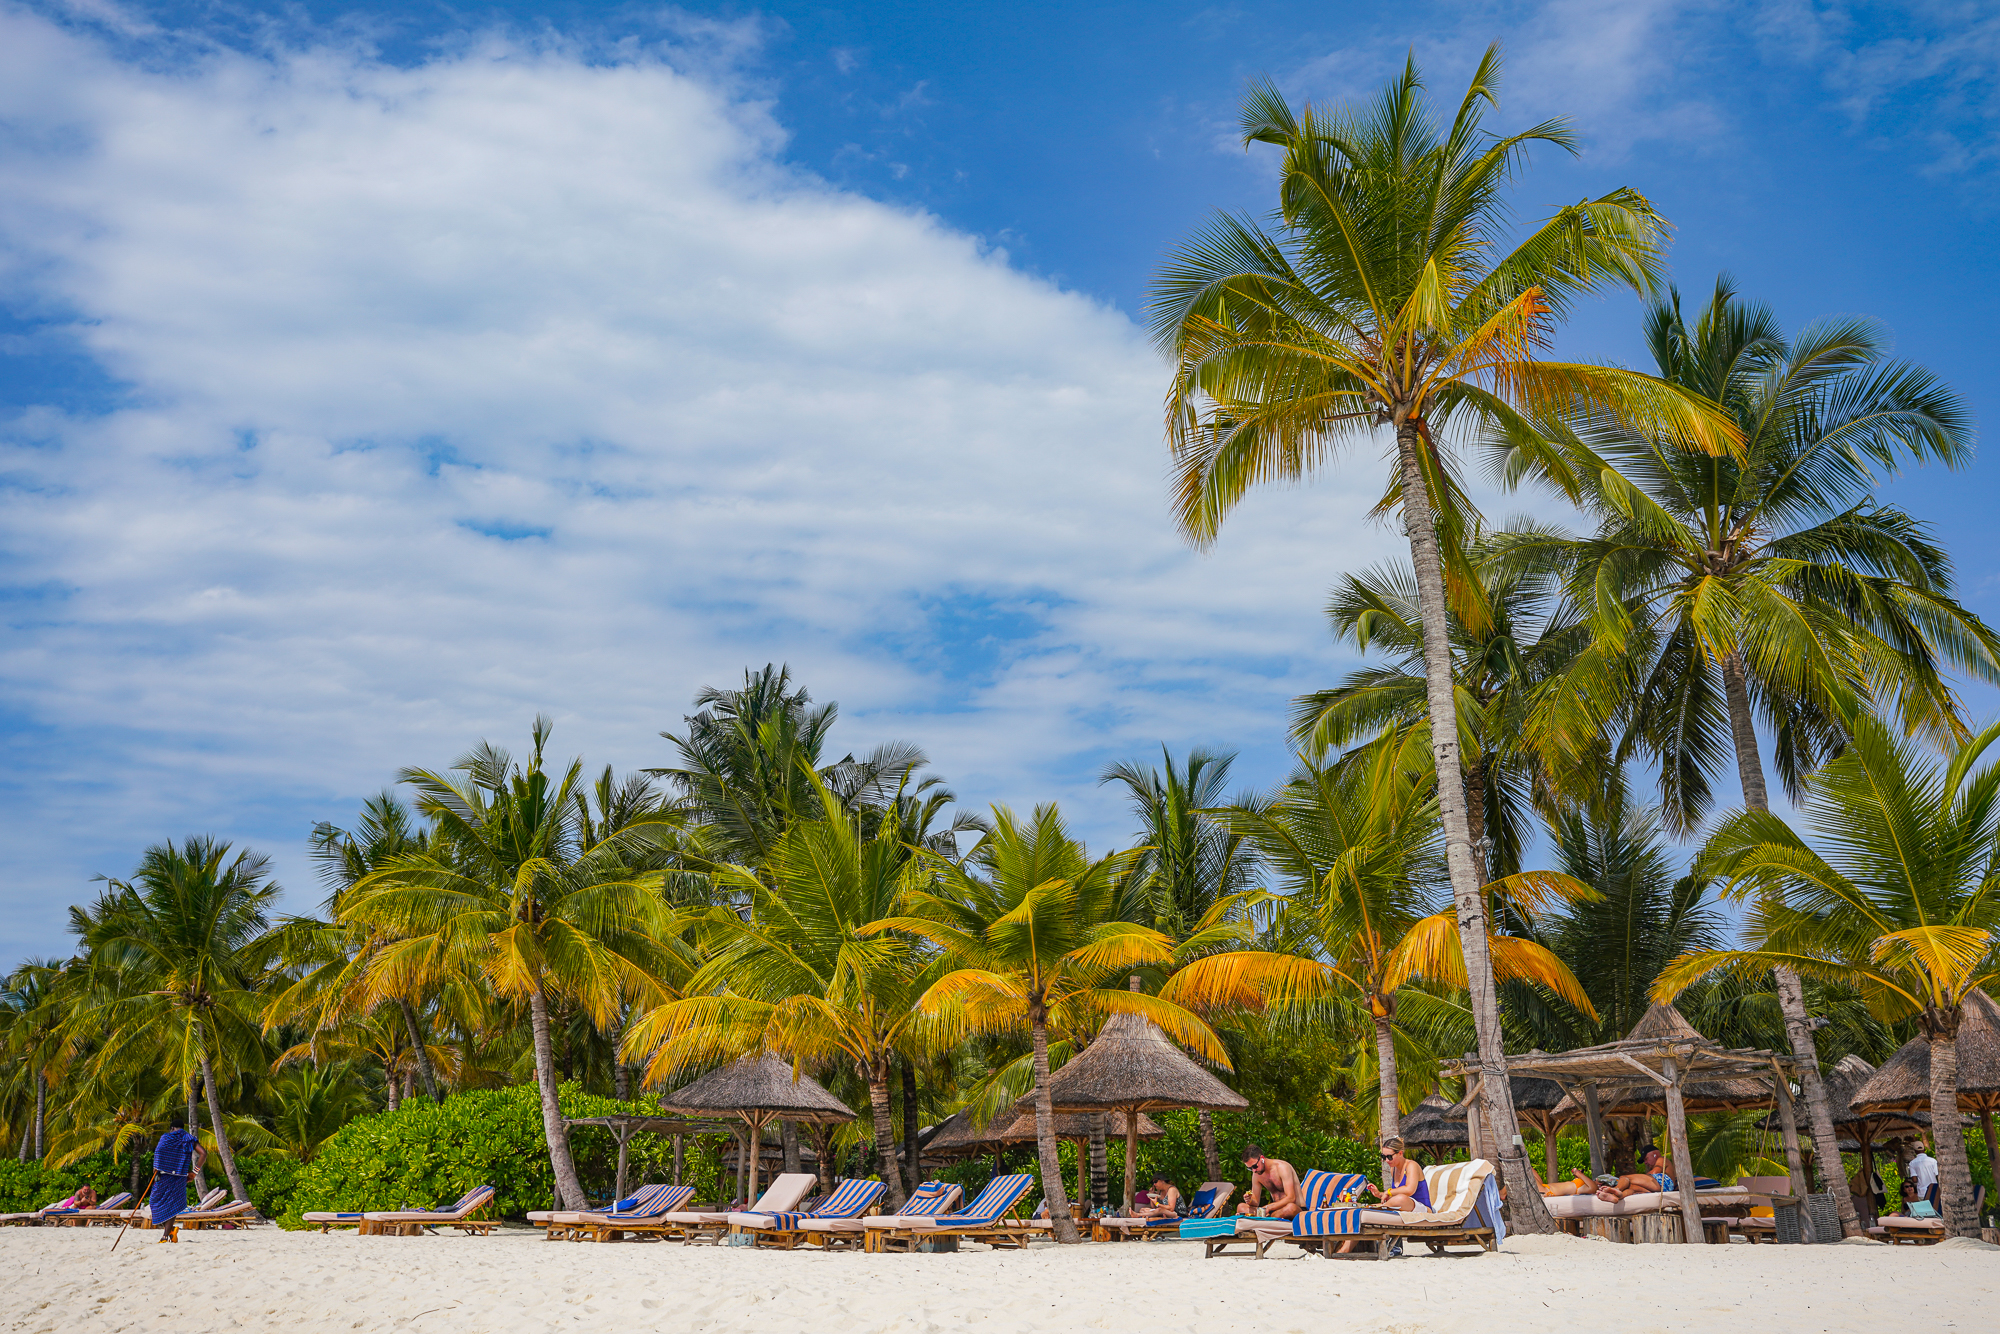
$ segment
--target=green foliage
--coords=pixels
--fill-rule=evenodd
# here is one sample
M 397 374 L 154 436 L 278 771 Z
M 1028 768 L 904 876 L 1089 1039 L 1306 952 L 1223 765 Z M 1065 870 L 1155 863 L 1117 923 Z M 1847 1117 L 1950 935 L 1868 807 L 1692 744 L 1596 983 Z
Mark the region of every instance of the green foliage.
M 553 1171 L 543 1138 L 537 1090 L 532 1083 L 458 1094 L 439 1104 L 412 1101 L 397 1112 L 360 1116 L 325 1141 L 313 1163 L 301 1166 L 280 1221 L 289 1227 L 301 1226 L 303 1212 L 382 1210 L 443 1204 L 484 1183 L 496 1187 L 496 1212 L 513 1218 L 550 1205 L 554 1190 Z M 571 1133 L 579 1174 L 595 1195 L 609 1199 L 615 1180 L 616 1148 L 608 1131 L 580 1127 Z M 671 1179 L 671 1140 L 639 1134 L 630 1141 L 628 1184 Z M 715 1199 L 723 1177 L 716 1140 L 689 1140 L 683 1181 L 696 1187 L 698 1198 Z M 559 1096 L 566 1117 L 623 1113 L 658 1114 L 657 1107 L 589 1095 L 567 1084 Z
M 276 1154 L 248 1157 L 240 1162 L 252 1202 L 263 1217 L 279 1220 L 288 1213 L 304 1164 L 293 1158 Z
M 91 1155 L 67 1167 L 54 1170 L 37 1161 L 23 1162 L 0 1158 L 0 1212 L 30 1212 L 71 1194 L 84 1185 L 93 1186 L 103 1199 L 128 1189 L 129 1167 L 112 1162 L 108 1154 Z

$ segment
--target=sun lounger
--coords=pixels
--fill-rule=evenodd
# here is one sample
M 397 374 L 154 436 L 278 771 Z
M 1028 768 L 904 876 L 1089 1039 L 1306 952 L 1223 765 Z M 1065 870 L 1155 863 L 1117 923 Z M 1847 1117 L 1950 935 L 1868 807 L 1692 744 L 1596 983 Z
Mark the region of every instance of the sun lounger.
M 228 1187 L 220 1186 L 208 1191 L 190 1208 L 176 1215 L 176 1224 L 192 1216 L 219 1209 L 228 1195 Z M 143 1229 L 154 1228 L 149 1202 L 131 1211 L 131 1226 Z M 124 1223 L 124 1211 L 120 1211 L 120 1224 Z
M 1229 1253 L 1231 1245 L 1248 1244 L 1260 1260 L 1275 1242 L 1294 1237 L 1293 1220 L 1259 1216 L 1237 1217 L 1233 1231 L 1223 1232 L 1201 1221 L 1182 1226 L 1181 1235 L 1200 1238 L 1204 1243 L 1205 1259 Z M 1329 1210 L 1358 1199 L 1367 1179 L 1359 1175 L 1310 1170 L 1300 1178 L 1301 1213 Z
M 830 1249 L 866 1245 L 868 1217 L 835 1218 L 809 1217 L 801 1220 L 799 1225 L 808 1243 Z M 962 1189 L 954 1183 L 934 1181 L 923 1183 L 910 1193 L 896 1218 L 920 1219 L 948 1213 L 955 1209 L 962 1198 Z
M 832 1196 L 795 1212 L 762 1213 L 749 1211 L 729 1214 L 731 1232 L 751 1236 L 753 1245 L 782 1249 L 792 1249 L 812 1235 L 802 1226 L 806 1221 L 861 1220 L 886 1190 L 885 1182 L 865 1179 L 848 1179 L 841 1182 Z
M 100 1212 L 115 1212 L 122 1220 L 123 1212 L 119 1207 L 130 1201 L 133 1196 L 128 1192 L 115 1196 L 92 1209 L 60 1209 L 61 1200 L 53 1201 L 37 1210 L 0 1215 L 0 1225 L 38 1225 L 44 1222 L 67 1222 Z
M 866 1246 L 869 1251 L 914 1250 L 920 1244 L 948 1237 L 979 1240 L 995 1247 L 1024 1248 L 1029 1234 L 1041 1230 L 1028 1227 L 1024 1221 L 1005 1222 L 1005 1215 L 1021 1201 L 1035 1181 L 1032 1174 L 1009 1174 L 994 1179 L 971 1205 L 961 1212 L 930 1217 L 912 1217 L 908 1214 L 864 1219 Z
M 498 1225 L 494 1220 L 474 1220 L 471 1216 L 491 1203 L 497 1194 L 491 1185 L 482 1185 L 468 1192 L 452 1205 L 438 1210 L 390 1211 L 371 1211 L 364 1214 L 358 1229 L 361 1235 L 416 1236 L 430 1228 L 447 1226 L 467 1235 L 489 1235 Z
M 1495 1169 L 1485 1159 L 1427 1167 L 1425 1177 L 1431 1206 L 1402 1211 L 1351 1206 L 1304 1212 L 1294 1221 L 1292 1242 L 1329 1258 L 1341 1254 L 1339 1247 L 1351 1239 L 1363 1244 L 1348 1254 L 1385 1259 L 1397 1252 L 1400 1240 L 1422 1240 L 1434 1254 L 1442 1254 L 1450 1244 L 1477 1244 L 1484 1250 L 1497 1249 L 1502 1233 L 1498 1225 L 1497 1188 L 1489 1205 L 1482 1209 L 1482 1199 Z
M 667 1239 L 679 1239 L 686 1245 L 702 1239 L 716 1244 L 728 1233 L 732 1212 L 771 1214 L 795 1210 L 818 1179 L 812 1173 L 780 1174 L 749 1210 L 708 1212 L 669 1212 L 660 1219 L 633 1231 L 656 1232 Z
M 667 1214 L 684 1208 L 695 1192 L 693 1187 L 649 1183 L 609 1211 L 554 1211 L 529 1215 L 530 1221 L 546 1227 L 546 1237 L 551 1240 L 593 1241 L 606 1242 L 620 1240 L 627 1233 L 639 1234 L 636 1225 L 655 1223 Z
M 1209 1203 L 1197 1211 L 1192 1211 L 1184 1218 L 1165 1218 L 1155 1219 L 1120 1217 L 1102 1217 L 1093 1222 L 1091 1236 L 1094 1241 L 1118 1241 L 1134 1236 L 1178 1236 L 1178 1225 L 1190 1219 L 1210 1219 L 1222 1216 L 1236 1188 L 1232 1182 L 1204 1182 L 1191 1203 L 1199 1201 L 1203 1193 L 1210 1193 Z
M 232 1200 L 228 1204 L 206 1209 L 184 1211 L 174 1219 L 174 1227 L 183 1230 L 201 1230 L 226 1227 L 231 1228 L 247 1226 L 261 1221 L 256 1213 L 254 1204 L 248 1201 Z
M 86 1227 L 105 1223 L 122 1224 L 131 1210 L 130 1205 L 133 1198 L 131 1192 L 123 1192 L 106 1199 L 93 1208 L 71 1210 L 51 1211 L 46 1217 L 59 1226 Z

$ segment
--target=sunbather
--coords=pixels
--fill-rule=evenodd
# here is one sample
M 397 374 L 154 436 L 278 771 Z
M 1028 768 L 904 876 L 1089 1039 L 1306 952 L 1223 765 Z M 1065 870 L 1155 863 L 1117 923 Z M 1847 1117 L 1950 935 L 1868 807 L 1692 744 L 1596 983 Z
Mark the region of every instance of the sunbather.
M 86 1185 L 79 1188 L 73 1195 L 49 1207 L 49 1212 L 98 1208 L 99 1196 L 92 1186 Z
M 1405 1156 L 1403 1139 L 1391 1137 L 1381 1141 L 1377 1152 L 1384 1165 L 1384 1185 L 1379 1187 L 1369 1182 L 1365 1189 L 1381 1198 L 1381 1208 L 1410 1212 L 1420 1205 L 1428 1209 L 1430 1205 L 1423 1169 Z
M 1151 1203 L 1136 1209 L 1128 1216 L 1146 1219 L 1159 1219 L 1178 1218 L 1181 1213 L 1182 1196 L 1176 1187 L 1163 1176 L 1156 1177 L 1152 1184 Z
M 1251 1183 L 1244 1202 L 1238 1209 L 1238 1215 L 1291 1219 L 1300 1211 L 1299 1177 L 1293 1165 L 1286 1161 L 1267 1157 L 1256 1144 L 1245 1146 L 1242 1161 L 1251 1174 Z M 1271 1198 L 1269 1205 L 1260 1205 L 1260 1199 L 1267 1192 Z
M 1618 1203 L 1631 1196 L 1648 1193 L 1670 1193 L 1678 1188 L 1672 1173 L 1671 1160 L 1656 1147 L 1649 1147 L 1643 1155 L 1642 1162 L 1646 1170 L 1640 1173 L 1620 1177 L 1615 1185 L 1600 1185 L 1595 1192 L 1597 1198 L 1607 1203 Z
M 1539 1188 L 1542 1195 L 1546 1197 L 1562 1197 L 1594 1194 L 1601 1184 L 1586 1176 L 1580 1171 L 1575 1171 L 1572 1180 L 1541 1184 Z

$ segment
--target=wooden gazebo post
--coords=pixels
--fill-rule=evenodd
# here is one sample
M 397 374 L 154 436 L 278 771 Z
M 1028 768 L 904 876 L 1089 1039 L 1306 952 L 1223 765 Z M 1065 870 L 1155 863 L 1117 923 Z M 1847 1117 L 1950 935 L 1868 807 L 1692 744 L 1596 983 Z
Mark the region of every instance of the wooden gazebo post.
M 1671 1049 L 1663 1049 L 1662 1073 L 1665 1077 L 1669 1137 L 1681 1200 L 1684 1243 L 1705 1243 L 1707 1239 L 1702 1222 L 1687 1131 L 1685 1107 L 1677 1066 Z
M 1771 1082 L 1778 1111 L 1792 1193 L 1802 1198 L 1808 1193 L 1799 1141 L 1795 1110 L 1789 1088 L 1789 1081 L 1774 1060 L 1773 1065 L 1774 1072 Z M 1844 1180 L 1839 1187 L 1845 1189 Z
M 1605 1172 L 1604 1131 L 1595 1081 L 1586 1081 L 1583 1085 L 1583 1099 L 1586 1111 L 1586 1124 L 1593 1178 Z

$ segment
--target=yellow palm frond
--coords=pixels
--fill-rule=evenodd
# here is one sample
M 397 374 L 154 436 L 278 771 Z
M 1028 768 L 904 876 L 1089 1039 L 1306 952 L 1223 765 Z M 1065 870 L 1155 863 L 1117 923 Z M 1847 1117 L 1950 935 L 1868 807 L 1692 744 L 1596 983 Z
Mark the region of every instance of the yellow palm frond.
M 1236 951 L 1207 956 L 1187 965 L 1169 977 L 1159 993 L 1164 1000 L 1198 1011 L 1232 1010 L 1257 1011 L 1270 1004 L 1321 998 L 1339 989 L 1340 975 L 1331 965 L 1298 956 L 1264 951 Z

